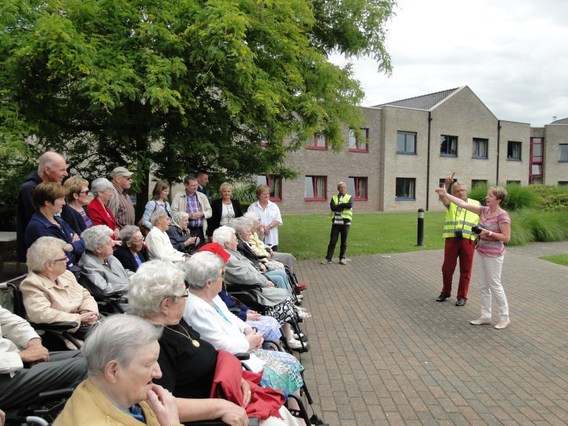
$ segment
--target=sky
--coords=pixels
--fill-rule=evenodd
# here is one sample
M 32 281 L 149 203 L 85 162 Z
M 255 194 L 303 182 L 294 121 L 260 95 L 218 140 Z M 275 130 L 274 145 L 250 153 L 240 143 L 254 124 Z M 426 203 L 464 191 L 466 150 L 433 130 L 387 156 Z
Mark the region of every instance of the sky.
M 352 59 L 354 76 L 360 82 L 366 94 L 361 106 L 370 106 L 468 85 L 498 119 L 526 123 L 539 128 L 557 119 L 568 118 L 568 0 L 397 0 L 396 14 L 387 24 L 386 46 L 392 60 L 393 70 L 390 76 L 378 72 L 376 63 L 370 58 Z M 335 64 L 344 65 L 347 60 L 335 54 L 331 59 Z

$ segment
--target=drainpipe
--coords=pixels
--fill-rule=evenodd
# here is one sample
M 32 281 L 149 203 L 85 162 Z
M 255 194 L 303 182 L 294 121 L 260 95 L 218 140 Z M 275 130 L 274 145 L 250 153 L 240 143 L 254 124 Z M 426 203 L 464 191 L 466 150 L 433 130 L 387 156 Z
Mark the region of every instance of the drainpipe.
M 428 118 L 428 124 L 427 147 L 427 168 L 426 185 L 427 189 L 426 204 L 426 211 L 429 211 L 430 186 L 430 168 L 431 146 L 431 126 L 432 118 L 431 111 L 429 111 Z
M 497 146 L 496 161 L 497 159 L 496 168 L 496 185 L 499 185 L 499 180 L 500 160 L 500 144 L 501 120 L 498 120 L 497 127 Z

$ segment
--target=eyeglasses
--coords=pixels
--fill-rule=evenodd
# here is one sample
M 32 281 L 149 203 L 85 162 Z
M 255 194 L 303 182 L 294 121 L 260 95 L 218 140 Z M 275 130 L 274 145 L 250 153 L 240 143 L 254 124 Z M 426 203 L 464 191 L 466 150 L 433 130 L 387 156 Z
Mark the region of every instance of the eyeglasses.
M 62 261 L 67 262 L 69 260 L 67 256 L 64 257 L 52 260 L 51 262 L 58 262 Z
M 84 194 L 86 195 L 91 194 L 91 191 L 89 190 L 85 191 L 79 191 L 78 194 Z
M 175 299 L 188 298 L 189 296 L 189 289 L 186 289 L 182 295 L 175 295 L 169 296 L 170 298 Z

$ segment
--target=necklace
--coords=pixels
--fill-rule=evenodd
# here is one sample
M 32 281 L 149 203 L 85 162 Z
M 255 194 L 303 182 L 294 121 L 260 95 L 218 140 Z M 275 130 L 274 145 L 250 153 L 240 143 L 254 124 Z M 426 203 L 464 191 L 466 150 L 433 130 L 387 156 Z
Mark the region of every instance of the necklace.
M 182 327 L 180 328 L 184 331 L 182 332 L 178 331 L 173 328 L 169 326 L 166 326 L 166 328 L 180 335 L 181 335 L 189 340 L 190 340 L 194 347 L 200 347 L 200 343 L 199 341 L 192 338 L 191 337 L 188 332 L 184 327 Z

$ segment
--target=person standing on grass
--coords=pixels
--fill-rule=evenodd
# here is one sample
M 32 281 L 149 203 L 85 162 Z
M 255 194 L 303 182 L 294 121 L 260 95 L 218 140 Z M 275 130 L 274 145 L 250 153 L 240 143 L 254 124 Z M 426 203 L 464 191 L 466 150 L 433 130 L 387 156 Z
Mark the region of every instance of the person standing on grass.
M 345 256 L 347 245 L 347 240 L 348 234 L 351 224 L 353 212 L 353 199 L 351 195 L 347 194 L 347 186 L 345 182 L 339 182 L 337 186 L 338 193 L 332 197 L 330 203 L 332 227 L 331 229 L 330 240 L 327 251 L 326 260 L 321 264 L 331 264 L 337 241 L 339 236 L 341 236 L 341 240 L 339 258 L 339 265 L 346 265 L 346 260 Z
M 445 186 L 436 189 L 437 195 L 447 197 L 449 201 L 480 216 L 479 226 L 473 229 L 479 236 L 477 247 L 477 254 L 476 267 L 479 279 L 481 297 L 481 316 L 469 322 L 473 325 L 486 325 L 491 323 L 491 311 L 492 297 L 495 298 L 498 310 L 499 320 L 495 327 L 500 330 L 506 328 L 510 324 L 508 302 L 501 281 L 501 274 L 505 251 L 505 243 L 509 242 L 511 235 L 511 221 L 508 213 L 500 207 L 507 195 L 507 191 L 501 187 L 490 187 L 487 192 L 486 199 L 486 206 L 482 206 L 470 204 L 457 197 L 447 194 Z
M 442 267 L 443 285 L 440 295 L 436 298 L 436 302 L 442 302 L 451 297 L 453 276 L 459 257 L 460 272 L 456 306 L 462 306 L 466 304 L 472 270 L 476 236 L 472 231 L 472 227 L 478 224 L 479 218 L 477 214 L 460 207 L 453 203 L 444 195 L 440 195 L 440 200 L 446 208 L 446 213 L 442 236 L 445 238 L 444 259 Z M 451 193 L 456 197 L 472 205 L 479 206 L 479 201 L 468 198 L 466 185 L 459 181 L 454 182 L 454 172 L 446 177 L 444 184 L 446 192 L 451 189 Z

